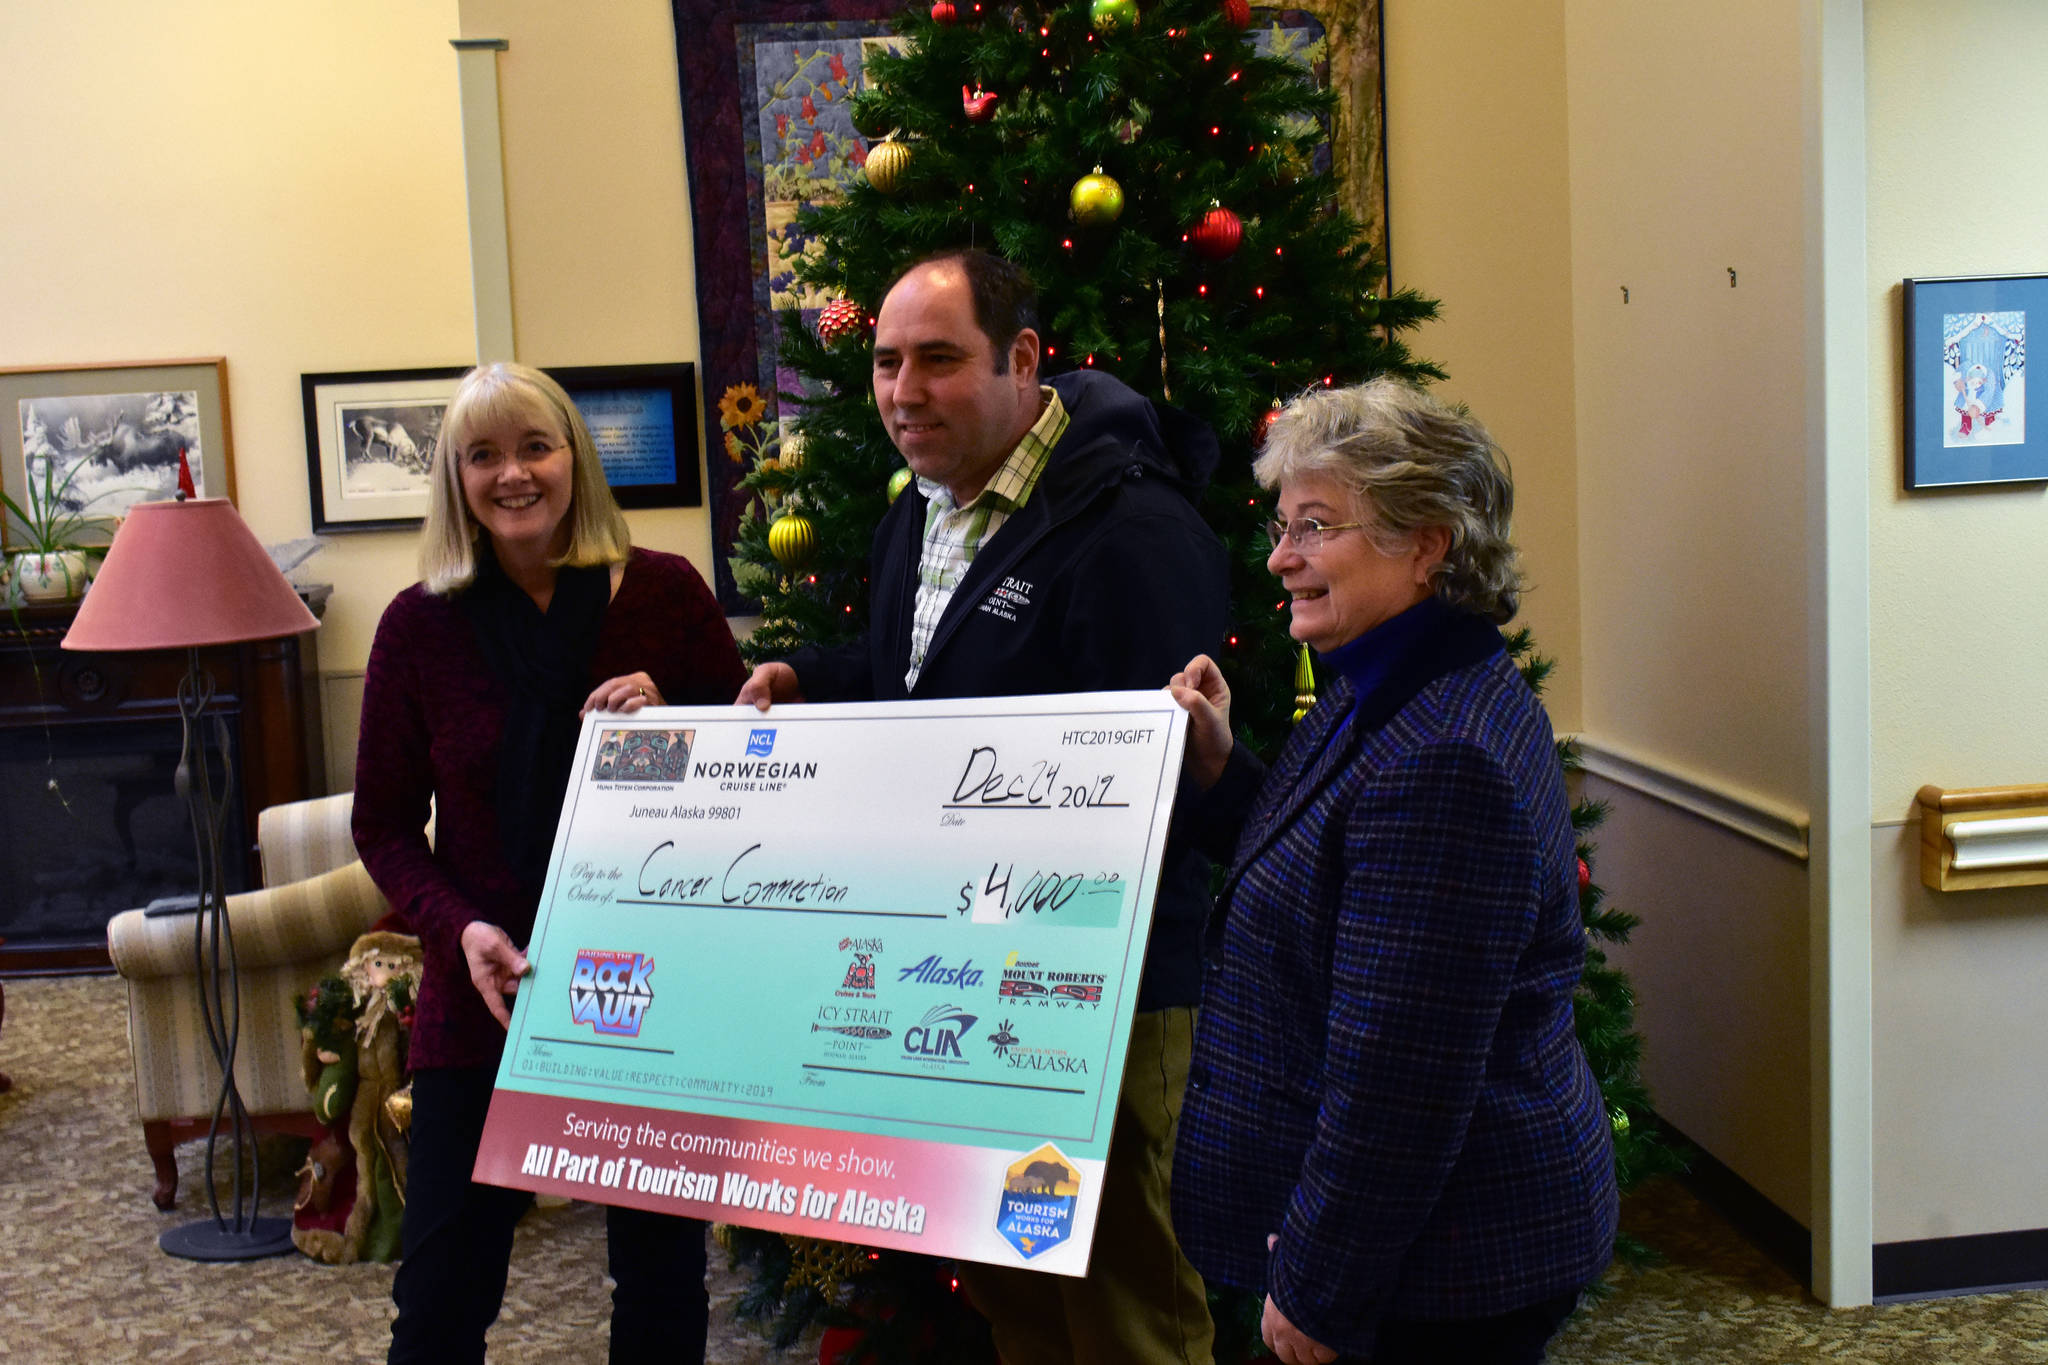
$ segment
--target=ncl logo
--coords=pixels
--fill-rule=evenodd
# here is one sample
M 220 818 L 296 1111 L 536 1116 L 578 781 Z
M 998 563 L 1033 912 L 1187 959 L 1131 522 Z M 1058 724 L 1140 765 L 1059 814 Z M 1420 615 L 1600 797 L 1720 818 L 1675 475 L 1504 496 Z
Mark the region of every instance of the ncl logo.
M 649 980 L 656 964 L 650 955 L 604 950 L 578 950 L 569 989 L 572 1022 L 591 1025 L 599 1035 L 639 1037 L 643 1017 L 655 998 Z
M 751 730 L 745 752 L 748 757 L 764 757 L 771 754 L 774 744 L 776 732 L 773 728 Z

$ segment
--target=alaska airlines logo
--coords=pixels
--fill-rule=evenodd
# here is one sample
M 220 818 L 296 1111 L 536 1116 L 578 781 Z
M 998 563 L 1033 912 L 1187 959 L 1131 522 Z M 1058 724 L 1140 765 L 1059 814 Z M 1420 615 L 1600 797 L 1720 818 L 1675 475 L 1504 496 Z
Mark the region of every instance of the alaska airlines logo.
M 905 1054 L 932 1060 L 965 1061 L 959 1043 L 976 1022 L 976 1016 L 964 1013 L 956 1005 L 944 1004 L 929 1009 L 919 1023 L 905 1030 L 903 1046 Z
M 900 969 L 899 982 L 915 981 L 921 984 L 948 986 L 964 989 L 978 986 L 983 978 L 983 971 L 974 967 L 970 957 L 957 967 L 948 967 L 939 955 L 930 955 L 916 964 Z
M 569 987 L 572 1022 L 591 1025 L 599 1035 L 638 1037 L 645 1014 L 655 999 L 649 980 L 656 964 L 651 955 L 605 950 L 578 950 Z
M 767 729 L 751 729 L 745 751 L 747 757 L 766 757 L 773 751 L 776 733 L 772 727 Z

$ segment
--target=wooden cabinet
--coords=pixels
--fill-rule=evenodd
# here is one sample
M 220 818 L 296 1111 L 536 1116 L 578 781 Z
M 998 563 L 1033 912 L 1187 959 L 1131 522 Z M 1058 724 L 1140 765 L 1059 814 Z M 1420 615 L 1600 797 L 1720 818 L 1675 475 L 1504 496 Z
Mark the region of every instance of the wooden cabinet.
M 0 974 L 105 968 L 105 924 L 113 915 L 158 897 L 197 890 L 197 858 L 186 808 L 173 783 L 181 738 L 177 693 L 189 662 L 184 651 L 73 653 L 59 646 L 77 608 L 73 605 L 23 607 L 16 618 L 0 612 L 0 939 Z M 223 851 L 225 884 L 231 892 L 261 885 L 255 846 L 256 816 L 268 806 L 325 793 L 325 780 L 315 631 L 298 636 L 200 651 L 214 688 L 201 727 L 215 756 L 214 789 L 221 789 L 223 767 L 231 777 Z M 176 610 L 175 584 L 166 586 L 166 610 Z

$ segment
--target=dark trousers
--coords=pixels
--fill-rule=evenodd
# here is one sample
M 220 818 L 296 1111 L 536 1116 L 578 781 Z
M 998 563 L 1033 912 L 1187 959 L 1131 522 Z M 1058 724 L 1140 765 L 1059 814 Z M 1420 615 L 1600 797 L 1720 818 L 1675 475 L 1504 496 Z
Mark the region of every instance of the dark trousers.
M 479 1365 L 484 1359 L 486 1330 L 498 1315 L 507 1281 L 514 1227 L 532 1202 L 532 1194 L 470 1181 L 494 1080 L 493 1070 L 464 1068 L 416 1071 L 401 1262 L 392 1291 L 398 1314 L 392 1328 L 389 1365 Z M 607 1209 L 609 1270 L 615 1280 L 610 1353 L 612 1365 L 659 1361 L 703 1365 L 707 1324 L 705 1225 L 699 1221 L 616 1207 Z
M 1342 1357 L 1337 1365 L 1541 1365 L 1547 1343 L 1577 1305 L 1581 1291 L 1573 1290 L 1554 1298 L 1495 1317 L 1449 1321 L 1386 1319 L 1382 1322 L 1373 1354 L 1369 1357 Z

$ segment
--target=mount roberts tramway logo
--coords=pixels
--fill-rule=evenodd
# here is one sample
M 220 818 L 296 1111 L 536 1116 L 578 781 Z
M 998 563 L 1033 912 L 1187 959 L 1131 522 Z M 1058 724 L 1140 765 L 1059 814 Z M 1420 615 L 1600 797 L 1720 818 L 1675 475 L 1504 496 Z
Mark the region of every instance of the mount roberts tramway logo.
M 1007 957 L 1000 976 L 997 995 L 1004 1000 L 1037 1008 L 1100 1008 L 1106 983 L 1106 974 L 1047 969 L 1041 963 L 1022 959 L 1019 953 L 1012 951 Z
M 903 1050 L 906 1057 L 950 1064 L 965 1064 L 960 1043 L 977 1021 L 977 1016 L 966 1013 L 954 1004 L 943 1004 L 930 1008 L 917 1023 L 904 1031 Z
M 638 1038 L 645 1015 L 655 999 L 650 979 L 656 965 L 653 956 L 631 952 L 586 949 L 577 951 L 569 988 L 571 1019 L 576 1024 L 589 1024 L 599 1035 Z
M 1066 1241 L 1070 1235 L 1082 1180 L 1076 1166 L 1055 1146 L 1049 1143 L 1015 1161 L 1006 1169 L 997 1216 L 997 1231 L 1026 1261 Z

